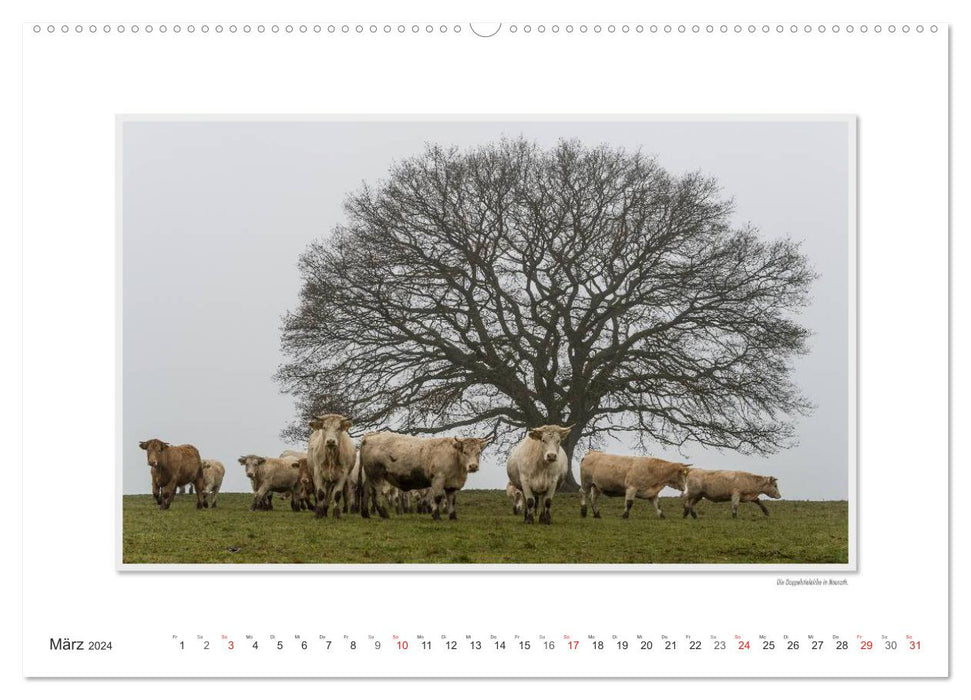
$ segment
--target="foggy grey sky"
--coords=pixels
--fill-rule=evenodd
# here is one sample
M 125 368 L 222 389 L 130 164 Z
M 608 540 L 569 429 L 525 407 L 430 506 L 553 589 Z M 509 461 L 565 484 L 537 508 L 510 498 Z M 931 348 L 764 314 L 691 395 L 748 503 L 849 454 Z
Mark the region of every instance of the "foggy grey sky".
M 390 162 L 422 152 L 426 141 L 465 147 L 520 134 L 547 148 L 563 137 L 645 151 L 674 173 L 700 170 L 717 178 L 725 195 L 736 198 L 735 224 L 753 223 L 765 238 L 788 236 L 803 242 L 803 249 L 820 276 L 800 320 L 813 330 L 809 355 L 796 359 L 794 381 L 817 407 L 813 415 L 797 419 L 798 447 L 765 458 L 711 450 L 690 443 L 680 450 L 656 448 L 653 455 L 688 461 L 705 468 L 742 469 L 778 477 L 783 498 L 834 499 L 847 498 L 848 374 L 849 128 L 845 122 L 739 121 L 657 122 L 448 122 L 128 121 L 123 126 L 123 492 L 149 493 L 149 470 L 138 442 L 155 436 L 172 443 L 193 443 L 204 457 L 220 459 L 228 468 L 223 491 L 250 491 L 237 457 L 250 453 L 275 456 L 288 447 L 278 435 L 294 414 L 293 399 L 281 394 L 272 376 L 281 362 L 279 331 L 282 314 L 296 306 L 300 281 L 295 263 L 307 245 L 343 220 L 342 205 L 346 193 L 385 177 Z M 471 474 L 466 488 L 504 488 L 506 454 L 487 450 L 479 473 Z M 604 446 L 609 451 L 634 452 L 621 440 Z

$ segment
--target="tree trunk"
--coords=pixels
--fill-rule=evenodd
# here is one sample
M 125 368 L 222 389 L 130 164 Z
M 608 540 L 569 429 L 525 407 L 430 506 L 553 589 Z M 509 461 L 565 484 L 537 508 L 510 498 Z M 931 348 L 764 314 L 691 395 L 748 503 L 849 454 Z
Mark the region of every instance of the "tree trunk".
M 579 484 L 574 475 L 573 468 L 573 454 L 575 449 L 575 445 L 572 439 L 562 446 L 567 456 L 568 466 L 568 470 L 565 478 L 558 488 L 558 492 L 565 493 L 574 493 L 579 492 Z

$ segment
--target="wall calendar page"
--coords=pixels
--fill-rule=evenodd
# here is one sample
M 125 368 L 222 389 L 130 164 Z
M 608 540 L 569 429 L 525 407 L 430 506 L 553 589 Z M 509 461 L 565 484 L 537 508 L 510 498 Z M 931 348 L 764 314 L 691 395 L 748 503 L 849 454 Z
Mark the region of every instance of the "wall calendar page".
M 22 465 L 22 675 L 35 695 L 65 691 L 48 679 L 130 679 L 213 679 L 200 692 L 242 679 L 672 679 L 673 690 L 692 679 L 776 679 L 929 678 L 951 692 L 949 482 L 949 17 L 785 20 L 773 14 L 736 21 L 652 19 L 647 7 L 614 14 L 509 13 L 484 22 L 454 6 L 438 16 L 400 7 L 383 17 L 266 7 L 254 14 L 108 15 L 75 9 L 22 18 Z M 59 455 L 39 473 L 27 463 L 39 450 Z

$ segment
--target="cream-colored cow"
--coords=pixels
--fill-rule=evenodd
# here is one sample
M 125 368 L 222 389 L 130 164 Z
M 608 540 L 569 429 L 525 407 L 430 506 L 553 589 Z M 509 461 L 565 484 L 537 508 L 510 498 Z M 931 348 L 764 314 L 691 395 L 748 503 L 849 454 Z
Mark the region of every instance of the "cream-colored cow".
M 348 432 L 353 422 L 346 417 L 338 414 L 325 414 L 317 417 L 310 422 L 311 431 L 307 457 L 316 490 L 317 503 L 314 514 L 318 518 L 326 518 L 329 508 L 333 507 L 333 517 L 339 518 L 341 513 L 339 500 L 344 493 L 345 484 L 355 464 L 356 453 L 354 443 Z
M 763 494 L 775 499 L 781 498 L 776 477 L 758 475 L 741 471 L 733 471 L 690 469 L 687 475 L 686 489 L 683 496 L 684 518 L 690 513 L 693 518 L 698 518 L 693 506 L 703 498 L 716 502 L 732 501 L 732 518 L 737 518 L 738 506 L 740 502 L 752 502 L 758 506 L 766 517 L 770 513 L 758 497 Z
M 613 455 L 599 451 L 589 451 L 582 460 L 580 467 L 581 480 L 580 484 L 581 516 L 585 517 L 587 513 L 587 500 L 589 496 L 594 518 L 601 518 L 596 498 L 600 495 L 625 497 L 625 508 L 622 517 L 628 519 L 635 498 L 650 499 L 660 519 L 665 517 L 658 503 L 659 493 L 667 486 L 684 492 L 686 478 L 690 465 L 646 456 Z
M 217 504 L 217 497 L 221 487 L 225 474 L 225 467 L 220 461 L 212 459 L 203 459 L 202 463 L 204 487 L 206 491 L 205 495 L 211 499 L 211 507 L 215 508 Z
M 529 524 L 534 523 L 534 511 L 542 506 L 539 518 L 540 523 L 551 524 L 551 501 L 554 493 L 567 474 L 569 466 L 566 454 L 560 444 L 567 437 L 573 426 L 548 425 L 529 430 L 526 437 L 513 448 L 507 459 L 507 475 L 511 484 L 522 491 L 525 500 L 524 521 Z
M 400 491 L 428 488 L 433 519 L 440 519 L 444 499 L 450 519 L 456 519 L 455 506 L 455 493 L 465 485 L 468 474 L 478 470 L 480 453 L 489 440 L 480 438 L 420 438 L 389 432 L 367 433 L 362 439 L 360 450 L 361 467 L 367 494 L 361 504 L 362 517 L 369 517 L 368 501 L 383 519 L 389 517 L 388 509 L 381 503 L 379 497 L 393 496 L 393 492 L 386 492 L 386 484 Z
M 272 500 L 267 496 L 272 493 L 299 492 L 300 485 L 299 478 L 299 462 L 293 458 L 283 459 L 251 455 L 239 457 L 238 462 L 245 467 L 246 476 L 250 479 L 254 490 L 254 499 L 250 510 L 272 510 Z M 299 512 L 299 499 L 291 498 L 291 509 Z

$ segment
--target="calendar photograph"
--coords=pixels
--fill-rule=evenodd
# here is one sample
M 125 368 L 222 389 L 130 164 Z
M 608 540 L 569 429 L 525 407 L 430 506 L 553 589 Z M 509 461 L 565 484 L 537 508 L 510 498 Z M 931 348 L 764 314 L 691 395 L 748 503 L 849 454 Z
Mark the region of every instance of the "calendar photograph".
M 139 115 L 118 117 L 118 485 L 117 565 L 121 570 L 326 569 L 531 570 L 560 569 L 794 570 L 847 571 L 856 568 L 856 128 L 855 117 L 824 115 L 691 117 L 212 117 Z

